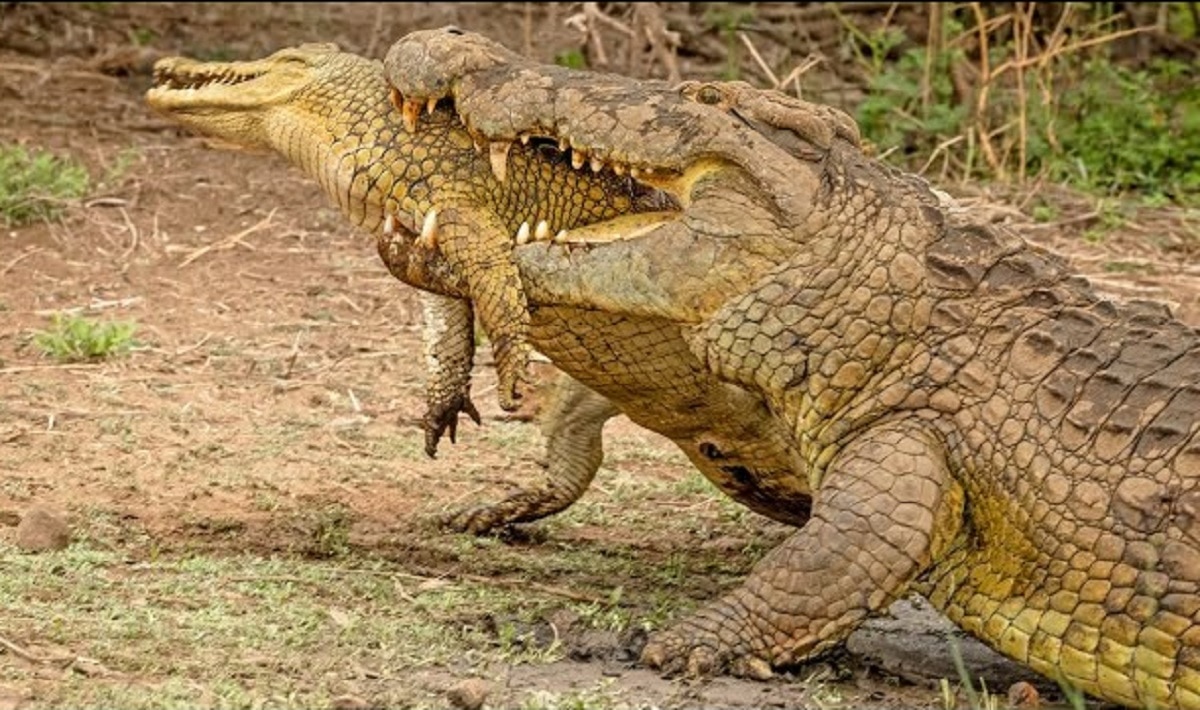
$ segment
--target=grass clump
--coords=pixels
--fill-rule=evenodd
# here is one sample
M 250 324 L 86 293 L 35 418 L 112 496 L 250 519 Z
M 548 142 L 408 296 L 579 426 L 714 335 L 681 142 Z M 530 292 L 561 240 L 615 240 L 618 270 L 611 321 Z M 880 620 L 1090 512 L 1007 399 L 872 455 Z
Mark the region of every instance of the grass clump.
M 98 322 L 79 315 L 62 313 L 53 315 L 51 328 L 34 334 L 33 343 L 46 355 L 61 362 L 79 362 L 103 359 L 126 354 L 135 344 L 134 335 L 136 324 L 126 322 Z
M 60 214 L 66 201 L 81 197 L 88 192 L 90 179 L 86 168 L 71 160 L 60 158 L 46 151 L 31 151 L 20 145 L 0 146 L 0 217 L 7 227 L 19 226 L 43 219 L 56 219 Z
M 864 31 L 843 18 L 855 63 L 867 86 L 867 96 L 857 107 L 856 120 L 881 155 L 910 170 L 940 173 L 939 179 L 992 180 L 1022 184 L 1043 180 L 1073 186 L 1099 195 L 1136 194 L 1157 202 L 1173 202 L 1186 206 L 1200 204 L 1200 89 L 1189 61 L 1159 57 L 1138 63 L 1120 43 L 1151 28 L 1143 24 L 1119 30 L 1117 22 L 1133 23 L 1128 17 L 1104 15 L 1101 5 L 1066 5 L 1053 23 L 1030 6 L 1004 12 L 974 2 L 931 14 L 929 35 L 923 45 L 895 26 Z

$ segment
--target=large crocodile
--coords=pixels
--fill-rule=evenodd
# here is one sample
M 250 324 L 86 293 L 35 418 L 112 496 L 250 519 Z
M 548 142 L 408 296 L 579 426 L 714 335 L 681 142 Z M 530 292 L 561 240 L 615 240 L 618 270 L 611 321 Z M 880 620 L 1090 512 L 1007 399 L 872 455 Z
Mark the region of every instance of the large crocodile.
M 745 584 L 650 640 L 642 659 L 667 671 L 759 673 L 811 657 L 841 640 L 866 617 L 909 590 L 919 591 L 956 623 L 994 648 L 1044 674 L 1128 707 L 1200 708 L 1200 335 L 1157 304 L 1106 301 L 1054 256 L 956 207 L 915 178 L 870 159 L 849 141 L 834 141 L 809 157 L 799 150 L 782 166 L 739 164 L 729 142 L 698 132 L 678 119 L 688 112 L 654 86 L 606 75 L 568 73 L 522 59 L 477 36 L 438 30 L 410 35 L 389 51 L 389 79 L 407 102 L 451 96 L 464 123 L 490 141 L 528 135 L 569 142 L 573 149 L 604 160 L 647 163 L 676 179 L 647 181 L 688 202 L 709 175 L 721 181 L 787 169 L 791 182 L 771 182 L 770 221 L 751 209 L 727 221 L 723 230 L 683 219 L 578 254 L 565 248 L 514 252 L 530 300 L 678 322 L 695 355 L 718 377 L 764 398 L 801 453 L 800 475 L 814 495 L 810 521 L 756 566 Z M 691 85 L 678 94 L 714 111 L 739 115 L 739 93 L 723 85 Z M 759 270 L 761 234 L 788 231 L 791 247 L 773 270 Z M 731 279 L 712 272 L 741 250 L 756 267 Z
M 598 241 L 687 213 L 704 225 L 704 209 L 660 210 L 677 203 L 613 170 L 572 167 L 572 153 L 558 150 L 557 142 L 534 141 L 508 146 L 502 181 L 488 151 L 476 152 L 472 138 L 445 103 L 417 121 L 390 103 L 381 64 L 320 44 L 285 50 L 256 62 L 207 63 L 180 58 L 163 59 L 156 67 L 156 86 L 146 95 L 149 106 L 194 130 L 236 145 L 277 151 L 316 179 L 352 222 L 376 235 L 380 253 L 399 279 L 446 296 L 429 300 L 429 326 L 438 356 L 455 357 L 471 344 L 467 280 L 458 277 L 440 247 L 448 237 L 440 237 L 433 248 L 417 235 L 425 221 L 403 215 L 434 210 L 426 185 L 458 182 L 458 203 L 470 206 L 476 220 L 501 223 L 515 245 L 523 231 L 537 242 L 515 247 L 514 254 L 560 248 L 581 256 Z M 450 519 L 454 527 L 476 531 L 548 515 L 569 505 L 583 493 L 601 462 L 601 426 L 619 412 L 675 441 L 706 477 L 728 494 L 757 511 L 795 525 L 808 519 L 809 499 L 796 448 L 760 398 L 718 380 L 689 350 L 678 325 L 668 320 L 537 302 L 529 301 L 528 340 L 574 378 L 561 383 L 545 420 L 548 474 L 544 487 L 531 487 L 493 505 L 463 511 Z M 448 403 L 438 426 L 448 425 L 469 402 L 464 395 Z M 809 129 L 795 117 L 779 123 L 781 136 Z M 710 134 L 727 130 L 727 116 L 715 115 Z M 461 360 L 441 374 L 460 384 Z M 586 211 L 575 204 L 582 199 L 594 203 Z M 670 92 L 672 102 L 692 103 Z M 548 227 L 529 230 L 544 220 Z

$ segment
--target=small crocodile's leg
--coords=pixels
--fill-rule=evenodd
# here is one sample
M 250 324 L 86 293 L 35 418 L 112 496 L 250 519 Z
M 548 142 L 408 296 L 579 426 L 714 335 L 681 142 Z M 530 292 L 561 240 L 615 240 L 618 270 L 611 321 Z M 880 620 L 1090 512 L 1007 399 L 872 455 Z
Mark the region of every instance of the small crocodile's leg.
M 458 206 L 453 199 L 436 199 L 437 211 L 427 212 L 419 239 L 426 248 L 440 249 L 449 265 L 460 273 L 465 280 L 469 296 L 491 341 L 499 380 L 499 405 L 505 411 L 514 411 L 519 405 L 519 384 L 525 380 L 531 348 L 526 339 L 529 317 L 526 299 L 517 267 L 512 258 L 513 238 L 495 216 L 487 212 Z
M 886 607 L 943 552 L 960 527 L 964 493 L 951 476 L 938 443 L 914 423 L 899 422 L 872 429 L 848 445 L 832 462 L 815 497 L 811 522 L 758 563 L 743 585 L 670 629 L 653 636 L 642 653 L 643 662 L 666 671 L 700 675 L 728 670 L 740 675 L 767 677 L 773 667 L 797 663 L 844 639 L 870 613 Z
M 427 378 L 426 399 L 427 408 L 423 420 L 426 454 L 432 458 L 436 456 L 437 447 L 442 435 L 448 431 L 451 442 L 455 442 L 459 413 L 467 414 L 477 425 L 481 423 L 480 415 L 470 398 L 470 381 L 474 350 L 474 313 L 469 301 L 419 290 L 423 314 L 423 336 Z
M 564 510 L 581 497 L 591 483 L 603 459 L 601 431 L 605 423 L 620 412 L 610 401 L 564 373 L 555 384 L 547 407 L 541 416 L 543 434 L 545 438 L 545 481 L 537 487 L 525 488 L 495 503 L 472 507 L 452 513 L 444 519 L 444 526 L 456 531 L 482 534 L 507 525 L 536 520 Z

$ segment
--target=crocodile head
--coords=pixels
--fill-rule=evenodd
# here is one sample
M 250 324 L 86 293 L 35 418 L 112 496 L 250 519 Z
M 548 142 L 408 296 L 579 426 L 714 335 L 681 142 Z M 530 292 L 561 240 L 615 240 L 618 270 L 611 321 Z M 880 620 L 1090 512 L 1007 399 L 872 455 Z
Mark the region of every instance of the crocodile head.
M 858 127 L 848 115 L 835 108 L 794 99 L 779 92 L 755 89 L 745 82 L 686 82 L 673 86 L 663 81 L 634 79 L 616 74 L 574 70 L 532 61 L 483 36 L 452 27 L 412 32 L 391 46 L 383 63 L 398 106 L 413 122 L 428 101 L 451 97 L 464 125 L 479 141 L 498 143 L 548 139 L 570 153 L 573 165 L 597 170 L 611 168 L 673 193 L 682 203 L 700 176 L 733 165 L 754 178 L 764 192 L 797 193 L 793 180 L 798 176 L 785 156 L 818 161 L 837 140 L 857 148 L 859 141 Z
M 483 36 L 452 27 L 411 33 L 392 45 L 383 63 L 394 101 L 412 127 L 429 101 L 448 103 L 474 140 L 501 154 L 512 144 L 540 143 L 556 146 L 577 170 L 633 176 L 638 183 L 671 195 L 683 211 L 649 228 L 627 230 L 617 221 L 598 226 L 604 246 L 577 258 L 558 250 L 515 249 L 527 289 L 545 303 L 578 306 L 693 323 L 702 321 L 722 302 L 796 253 L 798 245 L 815 254 L 837 247 L 846 220 L 839 215 L 848 207 L 831 202 L 854 191 L 839 189 L 847 177 L 829 172 L 831 152 L 857 152 L 858 128 L 845 113 L 739 83 L 720 82 L 671 84 L 542 64 L 522 57 Z
M 291 108 L 303 102 L 305 93 L 328 91 L 334 85 L 328 80 L 344 71 L 347 55 L 340 52 L 337 45 L 314 43 L 283 49 L 263 59 L 252 61 L 206 62 L 184 57 L 171 57 L 160 60 L 154 66 L 155 85 L 146 93 L 146 101 L 151 108 L 196 131 L 228 144 L 254 149 L 272 149 L 274 140 L 268 118 L 273 110 Z

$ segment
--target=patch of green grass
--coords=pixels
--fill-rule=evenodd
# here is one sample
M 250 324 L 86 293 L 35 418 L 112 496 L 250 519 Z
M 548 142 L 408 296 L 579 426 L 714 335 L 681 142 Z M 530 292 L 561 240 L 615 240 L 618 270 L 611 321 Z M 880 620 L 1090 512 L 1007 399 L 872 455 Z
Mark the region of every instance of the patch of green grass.
M 437 664 L 470 665 L 469 650 L 487 648 L 496 642 L 488 631 L 463 623 L 463 609 L 479 615 L 508 616 L 522 613 L 529 600 L 492 587 L 449 582 L 426 584 L 389 561 L 356 559 L 354 564 L 289 557 L 191 555 L 136 562 L 123 551 L 100 550 L 78 543 L 62 551 L 27 556 L 0 542 L 6 572 L 0 576 L 0 622 L 6 638 L 46 656 L 93 659 L 102 672 L 95 675 L 65 673 L 40 686 L 37 707 L 330 707 L 332 698 L 350 692 L 369 697 L 380 706 L 403 707 L 436 699 L 397 679 L 417 668 Z M 38 682 L 41 666 L 7 666 L 4 679 L 23 685 Z
M 8 227 L 18 226 L 42 219 L 57 219 L 67 202 L 81 197 L 88 192 L 90 179 L 86 168 L 72 160 L 60 158 L 47 151 L 31 151 L 22 145 L 0 146 L 0 217 Z
M 352 517 L 349 510 L 340 505 L 331 504 L 310 512 L 307 521 L 309 529 L 310 547 L 306 552 L 321 557 L 335 558 L 344 556 L 350 551 L 349 534 Z
M 1044 165 L 1049 179 L 1112 195 L 1127 192 L 1166 197 L 1183 203 L 1200 204 L 1200 89 L 1192 69 L 1177 60 L 1157 59 L 1145 70 L 1132 70 L 1102 59 L 1094 59 L 1060 77 L 1073 88 L 1062 93 L 1054 116 L 1049 115 L 1049 108 L 1035 103 L 1035 121 L 1056 123 L 1057 147 L 1042 140 L 1031 141 L 1029 155 L 1032 165 Z M 1034 131 L 1034 139 L 1045 131 Z
M 1110 55 L 1102 42 L 1091 51 L 1064 52 L 1047 59 L 1017 81 L 1015 71 L 999 72 L 1018 60 L 1012 33 L 994 32 L 988 65 L 998 72 L 986 89 L 954 83 L 955 68 L 979 64 L 981 60 L 964 52 L 961 38 L 975 31 L 952 14 L 946 14 L 941 31 L 947 41 L 936 51 L 914 43 L 897 27 L 865 32 L 843 18 L 857 64 L 868 84 L 868 95 L 855 109 L 863 135 L 876 145 L 880 153 L 909 170 L 925 170 L 935 165 L 963 179 L 1041 178 L 1099 194 L 1113 195 L 1131 193 L 1185 205 L 1200 204 L 1200 85 L 1189 62 L 1159 57 L 1140 69 L 1123 66 Z
M 136 344 L 134 337 L 137 325 L 127 322 L 98 322 L 76 314 L 60 314 L 53 315 L 51 329 L 34 333 L 33 342 L 44 354 L 61 362 L 78 362 L 102 359 L 122 355 L 130 351 Z
M 587 69 L 587 61 L 585 56 L 581 50 L 577 49 L 570 49 L 558 53 L 554 58 L 554 64 L 572 69 L 578 69 L 580 70 Z
M 145 27 L 137 27 L 128 30 L 128 34 L 131 44 L 138 47 L 143 47 L 152 44 L 158 37 L 157 33 L 152 29 Z
M 568 693 L 556 693 L 545 691 L 536 691 L 528 695 L 518 707 L 522 710 L 612 710 L 617 707 L 626 708 L 630 707 L 627 703 L 619 702 L 617 694 L 612 688 L 615 679 L 605 679 L 592 688 Z
M 743 46 L 736 35 L 744 24 L 753 20 L 755 15 L 754 7 L 737 3 L 714 3 L 706 10 L 702 19 L 705 25 L 719 34 L 726 47 L 726 56 L 725 65 L 721 72 L 721 78 L 727 80 L 737 80 L 741 78 L 742 53 Z

